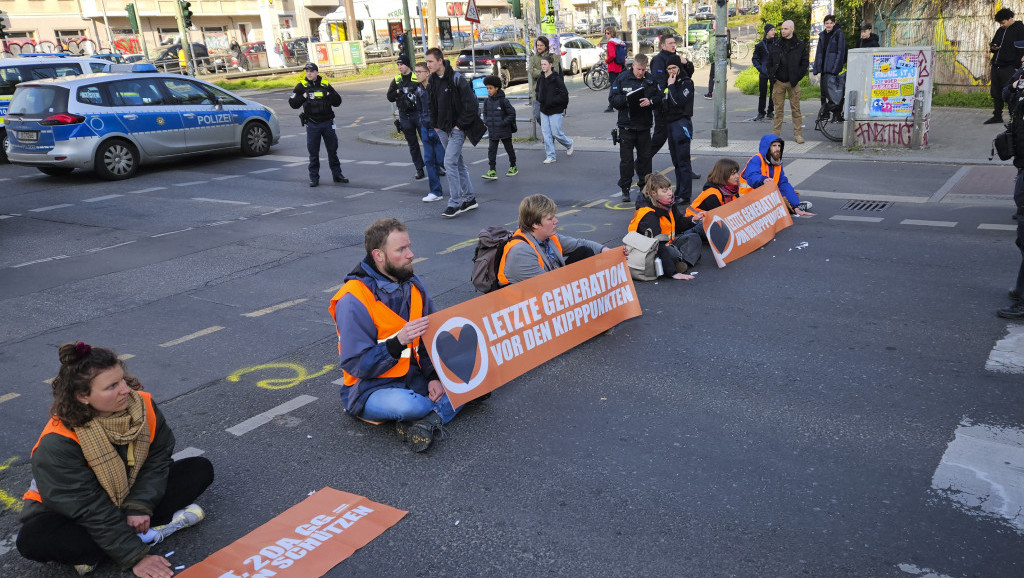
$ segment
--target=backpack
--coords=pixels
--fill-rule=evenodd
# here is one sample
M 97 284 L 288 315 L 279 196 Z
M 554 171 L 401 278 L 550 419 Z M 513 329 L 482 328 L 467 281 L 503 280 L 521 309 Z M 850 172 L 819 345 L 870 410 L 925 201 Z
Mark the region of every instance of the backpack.
M 614 61 L 616 65 L 624 66 L 626 62 L 626 52 L 627 52 L 625 44 L 616 42 L 615 47 Z
M 658 276 L 655 264 L 660 242 L 665 242 L 669 240 L 667 235 L 660 234 L 655 237 L 649 237 L 634 231 L 629 231 L 623 239 L 623 243 L 628 247 L 627 262 L 632 279 L 643 281 L 657 280 Z
M 473 286 L 482 293 L 488 293 L 499 288 L 498 271 L 505 245 L 515 236 L 502 226 L 491 226 L 479 231 L 478 240 L 474 253 L 471 280 Z M 522 237 L 515 237 L 524 240 Z

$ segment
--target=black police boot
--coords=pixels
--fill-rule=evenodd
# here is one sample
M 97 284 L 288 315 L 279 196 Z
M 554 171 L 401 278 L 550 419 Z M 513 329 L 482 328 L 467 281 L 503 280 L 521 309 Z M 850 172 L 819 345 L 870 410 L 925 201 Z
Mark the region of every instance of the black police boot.
M 339 174 L 334 176 L 333 179 L 335 183 L 349 183 L 349 179 L 344 176 L 343 174 Z
M 622 190 L 622 201 L 628 203 L 630 200 L 630 195 L 628 189 L 626 190 Z
M 417 168 L 416 174 L 414 178 L 416 180 L 420 180 L 424 178 L 425 178 L 425 173 L 423 168 L 419 168 L 418 170 Z

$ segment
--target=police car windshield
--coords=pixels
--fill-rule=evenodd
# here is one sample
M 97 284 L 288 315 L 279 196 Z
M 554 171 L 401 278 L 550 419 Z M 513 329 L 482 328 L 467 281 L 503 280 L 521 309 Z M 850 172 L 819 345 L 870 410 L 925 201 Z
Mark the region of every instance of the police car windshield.
M 15 93 L 9 106 L 8 115 L 31 116 L 47 116 L 67 112 L 68 89 L 56 86 L 22 86 Z
M 8 96 L 14 93 L 15 86 L 19 83 L 25 80 L 22 75 L 21 69 L 14 67 L 0 67 L 0 96 Z

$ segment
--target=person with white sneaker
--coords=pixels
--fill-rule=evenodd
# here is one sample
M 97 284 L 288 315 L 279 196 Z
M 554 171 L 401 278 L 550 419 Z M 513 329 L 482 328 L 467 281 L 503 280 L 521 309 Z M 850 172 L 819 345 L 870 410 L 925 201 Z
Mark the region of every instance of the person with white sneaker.
M 573 141 L 564 134 L 562 127 L 562 120 L 569 101 L 569 96 L 561 75 L 556 73 L 553 68 L 554 58 L 549 54 L 545 54 L 540 58 L 541 73 L 537 80 L 536 91 L 536 99 L 539 105 L 540 121 L 544 142 L 546 157 L 543 163 L 548 164 L 556 162 L 554 141 L 556 141 L 567 149 L 566 155 L 571 157 L 574 152 Z
M 435 47 L 428 50 L 425 57 L 425 62 L 430 74 L 429 88 L 431 123 L 445 150 L 444 164 L 449 187 L 449 203 L 440 216 L 450 218 L 478 207 L 467 166 L 462 153 L 463 146 L 468 137 L 466 132 L 475 123 L 480 123 L 478 102 L 475 93 L 466 78 L 452 68 L 440 49 Z
M 60 370 L 52 382 L 53 401 L 48 421 L 31 453 L 33 481 L 23 498 L 22 525 L 15 545 L 24 558 L 36 561 L 69 564 L 82 576 L 107 559 L 141 578 L 168 578 L 174 574 L 166 557 L 150 554 L 148 543 L 160 541 L 175 530 L 196 524 L 205 517 L 201 508 L 192 503 L 214 481 L 213 465 L 203 456 L 171 461 L 176 438 L 152 399 L 113 351 L 79 342 L 59 346 Z

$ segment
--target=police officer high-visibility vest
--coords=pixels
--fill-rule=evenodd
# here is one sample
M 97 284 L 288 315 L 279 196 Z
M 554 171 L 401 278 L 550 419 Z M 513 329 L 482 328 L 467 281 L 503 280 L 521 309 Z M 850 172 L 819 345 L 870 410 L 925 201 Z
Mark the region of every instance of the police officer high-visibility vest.
M 30 458 L 38 448 L 44 437 L 50 434 L 60 435 L 70 439 L 80 444 L 78 436 L 73 429 L 67 428 L 59 418 L 55 416 L 48 421 L 37 442 L 33 447 L 30 453 Z M 144 412 L 150 435 L 150 444 L 154 441 L 157 429 L 157 421 L 155 409 L 152 399 L 151 394 L 143 391 L 134 392 L 141 397 L 144 403 Z M 42 498 L 33 479 L 29 490 L 23 495 L 23 499 L 42 502 Z
M 676 229 L 674 211 L 670 209 L 667 217 L 663 216 L 659 218 L 660 233 L 668 236 L 670 242 L 674 239 Z M 643 207 L 636 210 L 633 217 L 628 227 L 628 231 L 637 232 L 640 224 L 644 217 L 656 210 L 651 207 Z
M 751 157 L 760 159 L 761 165 L 760 171 L 762 175 L 772 179 L 777 187 L 779 183 L 781 174 L 781 166 L 775 167 L 779 170 L 771 171 L 773 165 L 769 165 L 761 154 L 759 153 Z M 747 183 L 745 179 L 741 179 L 739 187 L 739 194 L 742 195 L 752 192 L 753 188 Z
M 545 264 L 543 260 L 542 255 L 538 247 L 524 235 L 521 229 L 517 229 L 512 238 L 505 244 L 501 260 L 499 264 L 498 273 L 497 277 L 500 285 L 504 286 L 511 284 L 505 273 L 506 258 L 511 247 L 518 243 L 525 242 L 531 246 L 537 255 L 539 267 L 545 271 Z M 560 255 L 563 254 L 561 245 L 557 235 L 553 235 L 548 239 L 553 242 Z
M 377 342 L 381 343 L 395 336 L 407 323 L 423 316 L 423 295 L 415 283 L 411 287 L 409 317 L 408 322 L 376 297 L 366 284 L 355 279 L 346 282 L 338 292 L 332 297 L 329 311 L 335 323 L 338 340 L 338 351 L 341 356 L 341 337 L 336 315 L 336 305 L 346 294 L 350 294 L 361 302 L 368 312 L 377 330 Z M 411 359 L 419 360 L 417 351 L 421 339 L 417 337 L 406 347 L 394 366 L 376 377 L 380 378 L 403 377 L 409 372 Z M 357 383 L 358 378 L 343 370 L 344 384 L 349 387 Z

